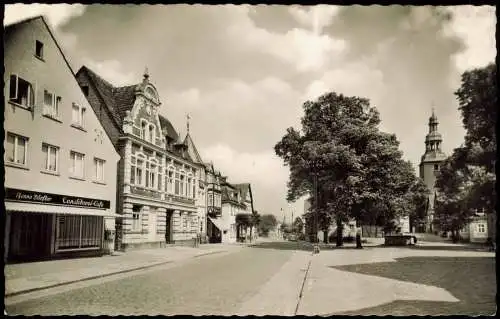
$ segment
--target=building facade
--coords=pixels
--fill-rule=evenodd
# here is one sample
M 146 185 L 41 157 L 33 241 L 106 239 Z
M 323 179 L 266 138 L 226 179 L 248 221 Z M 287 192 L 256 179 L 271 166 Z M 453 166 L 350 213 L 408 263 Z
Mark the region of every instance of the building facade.
M 200 165 L 190 154 L 193 150 L 189 145 L 192 141 L 187 135 L 183 142 L 169 120 L 160 115 L 161 102 L 156 87 L 150 82 L 147 70 L 141 83 L 122 87 L 115 87 L 84 65 L 77 73 L 77 80 L 108 134 L 121 157 L 117 171 L 117 213 L 123 217 L 117 225 L 117 249 L 123 250 L 132 248 L 159 247 L 168 244 L 192 244 L 200 231 L 199 208 L 197 204 L 199 187 Z
M 215 169 L 213 163 L 205 163 L 206 180 L 207 212 L 207 235 L 209 243 L 217 243 L 222 241 L 223 226 L 222 219 L 222 196 L 221 185 L 222 177 L 220 172 Z
M 95 113 L 82 92 L 66 59 L 44 18 L 36 17 L 5 27 L 4 37 L 4 84 L 4 120 L 5 216 L 4 259 L 16 261 L 32 260 L 68 256 L 101 255 L 106 244 L 104 238 L 105 230 L 113 232 L 115 228 L 116 182 L 116 170 L 119 156 Z
M 441 151 L 442 137 L 438 130 L 438 125 L 439 123 L 437 117 L 433 111 L 428 123 L 429 129 L 425 139 L 425 152 L 421 158 L 421 162 L 419 166 L 419 175 L 422 179 L 430 191 L 430 194 L 428 198 L 427 213 L 427 218 L 424 224 L 412 225 L 415 229 L 416 232 L 437 232 L 437 229 L 433 229 L 434 210 L 435 200 L 437 195 L 435 185 L 436 175 L 439 171 L 442 162 L 446 159 L 446 155 Z

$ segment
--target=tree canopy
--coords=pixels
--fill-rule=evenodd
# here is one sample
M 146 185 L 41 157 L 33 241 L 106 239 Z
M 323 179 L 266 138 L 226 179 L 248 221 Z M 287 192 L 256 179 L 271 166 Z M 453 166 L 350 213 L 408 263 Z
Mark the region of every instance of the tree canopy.
M 491 64 L 483 68 L 466 71 L 462 76 L 461 86 L 456 93 L 463 124 L 466 131 L 464 145 L 454 149 L 453 154 L 448 157 L 442 165 L 436 181 L 436 187 L 438 195 L 436 201 L 436 220 L 444 230 L 457 231 L 469 222 L 474 213 L 476 208 L 482 208 L 491 213 L 495 211 L 495 184 L 496 178 L 495 173 L 496 147 L 495 121 L 498 115 L 496 80 L 496 64 Z
M 275 230 L 276 227 L 278 223 L 276 217 L 272 214 L 265 214 L 261 216 L 259 226 L 258 224 L 259 233 L 263 235 L 264 236 L 268 236 L 269 232 Z
M 306 194 L 311 194 L 311 203 L 320 215 L 321 228 L 327 228 L 332 218 L 336 218 L 338 226 L 349 217 L 364 221 L 387 221 L 418 207 L 416 200 L 422 198 L 421 194 L 411 196 L 411 191 L 422 191 L 421 187 L 410 163 L 403 160 L 396 136 L 380 131 L 378 127 L 380 120 L 378 111 L 364 98 L 350 97 L 332 92 L 323 95 L 315 101 L 308 101 L 303 104 L 304 112 L 301 131 L 289 127 L 285 134 L 275 146 L 276 153 L 290 169 L 287 200 L 294 201 Z M 314 185 L 318 186 L 316 199 Z

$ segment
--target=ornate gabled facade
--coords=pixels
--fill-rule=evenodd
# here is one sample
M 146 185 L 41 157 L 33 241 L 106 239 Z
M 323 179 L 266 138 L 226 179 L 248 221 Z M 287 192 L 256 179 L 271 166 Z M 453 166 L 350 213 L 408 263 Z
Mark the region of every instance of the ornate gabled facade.
M 117 248 L 162 246 L 165 242 L 175 244 L 192 242 L 199 233 L 200 223 L 198 212 L 200 165 L 192 156 L 189 136 L 182 142 L 169 120 L 160 115 L 161 102 L 156 88 L 150 81 L 146 70 L 142 83 L 121 87 L 114 87 L 84 65 L 77 73 L 77 79 L 82 89 L 121 156 L 117 173 L 118 190 L 117 195 L 117 213 L 123 215 L 123 222 L 118 224 Z
M 438 119 L 433 110 L 428 124 L 429 128 L 428 134 L 426 135 L 425 142 L 426 147 L 425 152 L 421 158 L 421 162 L 419 166 L 419 175 L 423 180 L 426 185 L 431 192 L 428 199 L 426 219 L 425 225 L 414 225 L 417 232 L 433 232 L 434 207 L 436 195 L 436 190 L 434 185 L 436 180 L 436 175 L 440 168 L 442 162 L 446 159 L 446 155 L 441 151 L 442 137 L 438 130 Z

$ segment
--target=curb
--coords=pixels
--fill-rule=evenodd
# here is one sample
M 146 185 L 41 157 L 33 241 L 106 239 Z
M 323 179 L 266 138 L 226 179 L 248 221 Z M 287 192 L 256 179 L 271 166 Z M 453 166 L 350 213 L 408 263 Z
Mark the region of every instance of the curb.
M 136 267 L 108 273 L 83 278 L 64 282 L 49 285 L 41 287 L 36 287 L 14 292 L 4 294 L 4 298 L 12 297 L 37 291 L 58 287 L 75 283 L 97 279 L 125 273 L 140 270 L 146 269 L 158 266 L 177 262 L 182 260 L 181 258 L 180 260 L 174 261 L 171 260 L 148 265 Z M 193 259 L 204 256 L 209 255 L 226 252 L 228 252 L 224 250 L 216 251 L 205 253 L 200 254 L 189 257 L 183 260 Z

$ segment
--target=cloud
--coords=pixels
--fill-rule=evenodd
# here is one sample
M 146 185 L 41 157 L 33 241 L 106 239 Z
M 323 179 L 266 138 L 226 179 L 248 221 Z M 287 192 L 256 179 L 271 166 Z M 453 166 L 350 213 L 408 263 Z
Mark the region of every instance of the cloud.
M 491 6 L 480 6 L 464 5 L 462 6 L 454 6 L 447 9 L 453 14 L 453 20 L 444 31 L 447 34 L 453 34 L 461 38 L 465 43 L 467 49 L 454 55 L 455 65 L 461 73 L 468 69 L 486 66 L 489 63 L 494 62 L 496 55 L 496 49 L 495 34 L 496 24 L 495 7 Z
M 289 9 L 290 14 L 300 23 L 304 26 L 312 29 L 316 33 L 321 33 L 324 27 L 330 24 L 340 8 L 338 6 L 328 5 L 317 5 L 309 7 L 297 6 L 291 6 Z
M 340 39 L 335 39 L 321 33 L 318 28 L 312 30 L 301 28 L 294 28 L 288 31 L 284 34 L 274 32 L 257 27 L 254 21 L 246 14 L 235 23 L 228 26 L 227 31 L 229 37 L 233 39 L 237 39 L 240 46 L 239 50 L 258 50 L 266 53 L 284 61 L 292 65 L 300 72 L 304 72 L 320 70 L 327 62 L 331 56 L 340 54 L 345 48 L 345 42 Z M 291 12 L 299 12 L 299 18 L 305 21 L 308 17 L 309 13 L 305 13 L 301 8 Z M 309 22 L 314 25 L 314 20 Z
M 123 70 L 123 66 L 119 61 L 115 60 L 95 61 L 88 58 L 84 58 L 82 63 L 98 74 L 106 80 L 111 83 L 115 86 L 122 86 L 136 84 L 140 81 L 139 75 L 133 72 L 126 72 Z
M 48 21 L 47 21 L 52 27 L 56 28 L 68 22 L 73 17 L 82 15 L 85 11 L 85 6 L 81 4 L 23 4 L 17 3 L 15 4 L 9 4 L 5 5 L 4 25 L 5 25 L 17 22 L 21 20 L 39 15 L 43 15 L 47 17 Z

